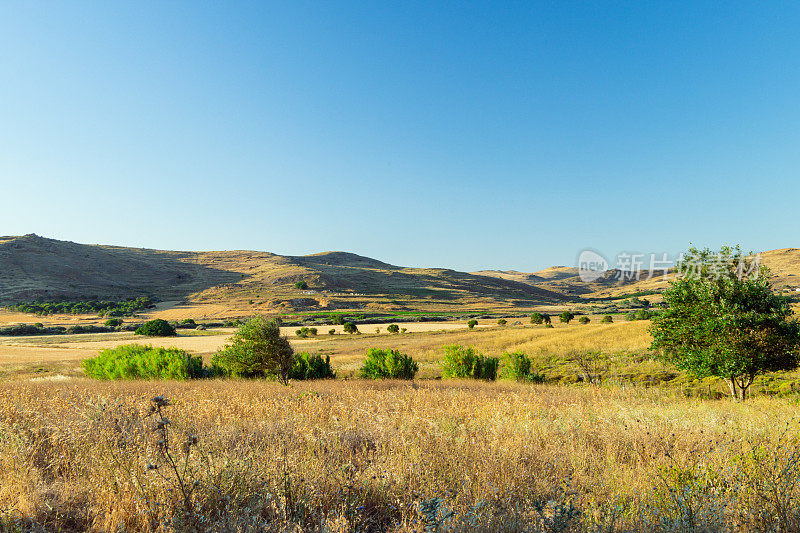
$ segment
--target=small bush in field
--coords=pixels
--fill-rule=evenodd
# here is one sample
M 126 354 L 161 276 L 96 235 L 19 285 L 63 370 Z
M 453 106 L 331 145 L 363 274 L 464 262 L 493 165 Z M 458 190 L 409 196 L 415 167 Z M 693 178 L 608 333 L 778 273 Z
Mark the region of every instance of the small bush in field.
M 192 356 L 185 351 L 174 348 L 164 348 L 131 344 L 104 350 L 97 356 L 83 361 L 81 365 L 88 376 L 98 379 L 173 379 L 180 380 L 193 379 L 205 377 L 201 356 Z
M 360 377 L 370 379 L 413 379 L 418 370 L 418 363 L 414 362 L 413 358 L 396 350 L 386 349 L 387 350 L 371 348 L 367 351 L 363 366 L 360 370 Z
M 119 318 L 110 318 L 105 321 L 105 326 L 114 328 L 122 325 L 123 324 L 123 320 Z
M 639 320 L 649 320 L 654 314 L 654 313 L 646 309 L 640 309 L 640 310 L 636 312 L 636 319 Z
M 442 374 L 444 378 L 467 378 L 491 380 L 495 380 L 497 376 L 497 372 L 499 365 L 499 359 L 495 357 L 491 357 L 481 354 L 473 347 L 466 347 L 457 345 L 443 346 L 444 354 L 444 358 L 440 363 L 442 367 Z
M 306 281 L 299 281 L 294 284 L 295 289 L 304 290 L 308 289 L 308 285 Z
M 584 324 L 584 325 L 589 323 L 590 322 L 590 318 L 586 316 L 581 316 L 578 320 L 579 323 Z
M 472 319 L 467 322 L 467 325 L 469 329 L 473 329 L 478 323 L 478 321 L 474 319 Z
M 601 323 L 613 323 L 613 318 L 611 315 L 607 315 L 602 318 Z
M 528 381 L 536 383 L 540 383 L 544 382 L 544 376 L 536 372 L 532 368 L 532 361 L 526 354 L 520 351 L 514 352 L 507 352 L 502 355 L 503 369 L 503 376 L 510 379 L 515 379 L 519 381 Z
M 230 343 L 212 357 L 212 364 L 216 372 L 224 375 L 236 377 L 262 377 L 274 374 L 281 383 L 287 384 L 289 377 L 289 373 L 294 365 L 294 353 L 288 339 L 280 333 L 280 328 L 278 322 L 274 320 L 269 320 L 262 316 L 256 316 L 242 325 L 233 336 Z
M 318 332 L 317 328 L 312 327 L 310 328 L 305 326 L 295 331 L 297 336 L 302 338 L 306 338 L 310 336 L 316 336 Z
M 290 379 L 303 380 L 335 378 L 335 374 L 330 365 L 330 356 L 326 355 L 324 359 L 318 354 L 311 354 L 303 352 L 295 355 L 295 362 L 289 375 Z
M 359 333 L 359 331 L 357 325 L 353 322 L 346 322 L 343 324 L 343 328 L 346 333 L 354 334 Z
M 633 321 L 637 320 L 637 316 L 636 312 L 630 312 L 625 315 L 625 319 L 628 321 Z
M 331 328 L 328 333 L 331 335 L 335 335 L 336 334 L 336 330 L 335 328 Z
M 542 324 L 544 321 L 544 317 L 543 313 L 535 312 L 531 315 L 530 320 L 532 324 Z
M 158 337 L 176 336 L 176 329 L 166 321 L 161 319 L 156 319 L 144 323 L 144 324 L 135 330 L 135 334 L 140 335 Z
M 408 328 L 403 327 L 402 329 L 401 327 L 400 333 L 406 333 L 407 329 Z
M 387 326 L 387 331 L 392 334 L 396 334 L 399 333 L 400 329 L 398 325 L 396 324 L 391 324 Z
M 507 321 L 505 319 L 501 318 L 496 322 L 501 326 L 505 326 L 507 323 Z
M 570 311 L 563 311 L 559 316 L 559 318 L 562 323 L 567 323 L 567 324 L 576 316 Z

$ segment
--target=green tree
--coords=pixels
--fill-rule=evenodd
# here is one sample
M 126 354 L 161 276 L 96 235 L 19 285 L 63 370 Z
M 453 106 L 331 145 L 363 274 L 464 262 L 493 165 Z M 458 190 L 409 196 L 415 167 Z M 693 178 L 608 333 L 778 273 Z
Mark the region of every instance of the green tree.
M 613 317 L 610 315 L 605 315 L 601 321 L 601 323 L 613 323 Z
M 559 316 L 559 318 L 562 323 L 566 323 L 568 324 L 571 320 L 575 318 L 575 315 L 570 311 L 563 311 Z
M 542 315 L 542 319 L 544 324 L 549 325 L 551 324 L 551 318 L 549 314 L 543 313 Z
M 467 325 L 469 329 L 473 329 L 478 323 L 478 321 L 474 319 L 472 319 L 467 322 Z
M 501 318 L 496 322 L 501 326 L 505 326 L 507 323 L 507 321 L 505 319 Z
M 798 367 L 798 347 L 800 343 L 800 328 L 795 320 L 789 320 L 793 313 L 787 299 L 776 294 L 770 286 L 768 270 L 759 267 L 753 257 L 744 255 L 738 247 L 722 247 L 718 254 L 692 247 L 678 266 L 678 277 L 663 294 L 668 307 L 652 319 L 653 348 L 657 350 L 660 358 L 699 377 L 715 376 L 727 380 L 734 401 L 745 400 L 748 389 L 757 375 L 764 372 L 790 370 Z
M 578 320 L 578 322 L 585 325 L 586 324 L 590 323 L 590 318 L 587 316 L 581 316 Z
M 352 334 L 359 333 L 357 326 L 354 322 L 345 322 L 343 326 L 344 332 Z
M 544 317 L 543 313 L 535 312 L 531 315 L 530 320 L 532 324 L 542 324 L 544 321 Z
M 397 350 L 369 348 L 367 351 L 364 363 L 360 370 L 360 377 L 367 379 L 413 379 L 418 370 L 418 363 L 415 362 L 412 357 L 402 353 Z
M 295 288 L 301 290 L 307 290 L 309 286 L 308 285 L 306 281 L 297 281 L 294 285 Z
M 395 334 L 399 333 L 400 329 L 398 325 L 396 324 L 391 324 L 387 326 L 387 331 L 390 333 Z
M 140 335 L 161 337 L 176 336 L 176 329 L 166 321 L 162 319 L 156 319 L 154 320 L 148 321 L 135 330 L 135 334 Z
M 274 320 L 268 320 L 261 316 L 257 316 L 244 323 L 234 334 L 231 342 L 212 358 L 212 365 L 227 375 L 242 377 L 260 377 L 274 374 L 281 383 L 287 384 L 294 362 L 294 354 L 287 337 L 281 335 L 278 323 Z

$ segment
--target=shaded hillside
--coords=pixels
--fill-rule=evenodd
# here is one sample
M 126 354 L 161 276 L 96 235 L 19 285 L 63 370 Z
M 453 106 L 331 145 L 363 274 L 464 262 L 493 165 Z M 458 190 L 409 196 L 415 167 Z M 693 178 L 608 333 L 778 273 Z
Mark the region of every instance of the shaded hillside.
M 205 304 L 224 304 L 232 309 L 262 311 L 341 309 L 443 310 L 459 306 L 475 308 L 522 308 L 561 299 L 560 294 L 522 282 L 443 269 L 403 268 L 347 252 L 329 252 L 304 256 L 286 256 L 253 251 L 185 252 L 80 244 L 28 235 L 0 238 L 0 303 L 13 303 L 22 301 L 96 298 L 117 299 L 146 295 L 165 300 L 184 300 Z M 294 284 L 302 280 L 310 286 L 307 290 L 296 289 Z

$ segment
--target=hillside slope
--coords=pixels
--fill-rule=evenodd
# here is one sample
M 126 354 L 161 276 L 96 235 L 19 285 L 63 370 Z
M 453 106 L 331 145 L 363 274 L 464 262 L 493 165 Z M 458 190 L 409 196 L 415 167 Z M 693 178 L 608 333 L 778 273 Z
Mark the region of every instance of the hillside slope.
M 44 238 L 32 234 L 19 237 L 0 237 L 0 303 L 8 304 L 22 301 L 95 298 L 119 299 L 142 295 L 153 296 L 162 300 L 179 300 L 202 304 L 224 304 L 233 310 L 266 312 L 335 309 L 412 310 L 452 310 L 455 306 L 477 309 L 498 308 L 517 309 L 561 300 L 561 294 L 516 281 L 443 269 L 404 268 L 346 252 L 328 252 L 304 256 L 283 256 L 266 252 L 248 251 L 184 252 L 81 244 Z M 309 284 L 309 290 L 295 289 L 294 284 L 301 279 Z

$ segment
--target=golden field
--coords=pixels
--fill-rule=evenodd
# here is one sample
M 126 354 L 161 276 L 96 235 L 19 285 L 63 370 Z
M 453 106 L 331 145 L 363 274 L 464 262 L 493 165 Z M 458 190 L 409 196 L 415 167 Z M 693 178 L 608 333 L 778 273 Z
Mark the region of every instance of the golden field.
M 346 381 L 308 382 L 285 387 L 269 382 L 213 381 L 198 383 L 154 382 L 95 382 L 79 378 L 65 382 L 10 382 L 0 392 L 0 522 L 6 530 L 117 531 L 718 531 L 795 531 L 799 526 L 796 482 L 800 467 L 794 403 L 762 396 L 747 403 L 687 400 L 663 389 L 608 389 L 453 381 L 383 382 Z M 168 420 L 167 449 L 177 469 L 171 469 L 159 442 L 158 417 L 149 416 L 149 399 L 160 394 L 173 402 L 162 409 Z

